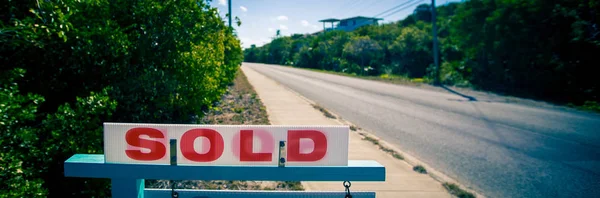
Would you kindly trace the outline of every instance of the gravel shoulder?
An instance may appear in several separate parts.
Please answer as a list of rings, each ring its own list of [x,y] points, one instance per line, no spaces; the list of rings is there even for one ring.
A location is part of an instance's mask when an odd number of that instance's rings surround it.
[[[232,85],[229,86],[226,93],[222,97],[221,101],[206,113],[204,117],[200,120],[200,124],[235,125],[270,125],[270,123],[265,107],[242,71],[238,70],[237,76]],[[174,189],[200,189],[223,190],[303,190],[302,185],[298,182],[279,182],[257,181],[211,181],[189,180],[183,181],[174,181]],[[171,185],[170,180],[146,180],[146,188],[170,189]]]

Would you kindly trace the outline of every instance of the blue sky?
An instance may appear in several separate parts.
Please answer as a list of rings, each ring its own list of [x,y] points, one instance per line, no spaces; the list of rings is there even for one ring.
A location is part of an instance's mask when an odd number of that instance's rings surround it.
[[[346,18],[356,16],[362,16],[384,18],[383,23],[387,23],[403,19],[411,13],[417,5],[424,3],[430,3],[431,0],[232,0],[232,12],[234,17],[236,16],[240,18],[242,23],[241,27],[235,27],[244,48],[248,48],[252,43],[261,46],[271,41],[274,36],[277,29],[281,30],[281,35],[290,35],[296,33],[312,33],[323,29],[323,24],[317,21],[327,18]],[[212,0],[211,5],[218,8],[223,18],[228,10],[227,4],[229,0]],[[395,10],[381,14],[381,13],[394,7],[402,4],[408,1],[412,1],[401,8],[407,8],[394,14]],[[436,4],[440,5],[450,2],[455,2],[461,0],[436,0]]]

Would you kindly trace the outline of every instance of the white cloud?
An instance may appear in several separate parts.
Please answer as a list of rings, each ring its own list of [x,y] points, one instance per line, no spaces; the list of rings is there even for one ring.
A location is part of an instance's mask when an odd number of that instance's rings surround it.
[[[279,16],[276,18],[276,19],[280,21],[287,21],[288,19],[288,17],[283,15]]]
[[[240,6],[240,8],[243,12],[247,12],[247,8],[243,6]]]
[[[310,26],[314,29],[318,29],[318,27],[319,26],[315,25]]]
[[[272,28],[268,28],[269,33],[270,32],[273,32],[275,30]]]
[[[281,28],[279,29],[286,30],[288,29],[288,27],[284,25],[280,25],[279,27]]]
[[[226,4],[227,6],[227,0],[219,0],[218,4],[221,5],[225,6]]]
[[[308,21],[304,20],[301,21],[302,26],[308,27],[310,24]]]

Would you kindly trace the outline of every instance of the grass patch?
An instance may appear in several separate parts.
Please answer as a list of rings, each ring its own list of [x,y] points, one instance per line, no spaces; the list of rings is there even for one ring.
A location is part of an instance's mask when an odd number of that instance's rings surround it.
[[[402,155],[395,151],[389,148],[385,147],[379,143],[379,140],[373,138],[361,133],[360,135],[362,135],[364,140],[371,142],[377,146],[379,147],[379,149],[391,155],[395,158],[400,160],[404,160],[404,158]]]
[[[370,142],[371,142],[376,145],[379,146],[380,146],[380,144],[378,140],[370,137],[368,136],[366,136],[362,139]]]
[[[228,88],[226,93],[222,96],[221,101],[208,111],[203,118],[199,120],[200,124],[240,125],[269,125],[270,123],[266,110],[256,93],[244,74],[239,69],[237,75],[234,81]],[[278,182],[262,181],[224,181],[220,180],[214,181],[188,180],[175,181],[175,189],[194,189],[233,190],[304,190],[300,182],[294,182],[282,181]],[[151,188],[170,189],[171,187],[169,180],[146,180],[146,187]]]
[[[599,103],[595,101],[587,101],[582,105],[578,106],[571,103],[567,104],[567,106],[581,110],[586,111],[588,111],[600,113],[600,103]]]
[[[395,75],[387,74],[383,74],[379,76],[362,76],[354,74],[324,70],[308,68],[293,67],[295,68],[302,69],[324,73],[338,75],[342,76],[353,77],[370,80],[377,81],[386,82],[395,84],[414,85],[418,86],[419,85],[426,83],[430,82],[429,81],[428,79],[418,78],[412,79],[406,76]]]
[[[448,192],[451,194],[459,198],[473,198],[477,197],[475,195],[460,188],[458,185],[451,183],[450,183],[447,182],[442,185],[448,190]]]
[[[310,68],[292,67],[294,68],[308,70],[323,73],[357,78],[375,81],[385,82],[393,84],[409,85],[418,87],[425,84],[433,84],[433,79],[427,77],[419,78],[411,78],[405,75],[382,74],[378,76],[362,76],[354,74]],[[596,101],[586,101],[582,104],[565,103],[556,103],[552,102],[549,98],[535,98],[530,96],[510,94],[501,92],[491,92],[497,94],[509,96],[513,96],[526,99],[537,99],[559,105],[560,106],[565,106],[573,108],[580,110],[585,111],[600,113],[600,102]],[[477,91],[490,92],[489,90],[474,87],[469,81],[464,80],[450,83],[454,86],[458,87],[471,89]],[[517,102],[517,100],[507,98],[506,101],[512,103]]]
[[[423,174],[427,174],[427,170],[421,165],[417,165],[413,167],[413,170],[416,172]]]
[[[336,119],[336,117],[328,111],[322,107],[316,104],[312,104],[313,108],[314,108],[320,111],[327,117],[332,119]]]

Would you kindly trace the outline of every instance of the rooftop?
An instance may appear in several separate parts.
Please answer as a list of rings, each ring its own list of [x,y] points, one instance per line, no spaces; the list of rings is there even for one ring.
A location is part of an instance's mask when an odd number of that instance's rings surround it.
[[[345,20],[360,19],[364,19],[379,20],[383,20],[383,18],[366,17],[362,16],[356,16],[355,17],[345,18],[347,19],[342,19],[340,20]]]
[[[319,22],[336,22],[341,21],[339,19],[331,18],[327,19],[319,20]]]
[[[352,17],[343,19],[330,18],[321,20],[318,21],[321,22],[336,22],[346,20],[358,19],[362,19],[379,20],[383,20],[383,18],[366,17],[362,16],[354,16],[356,17]]]

